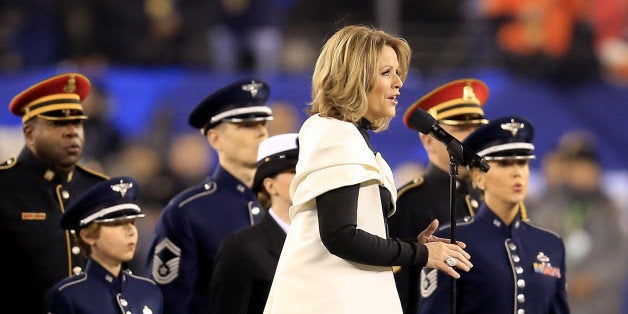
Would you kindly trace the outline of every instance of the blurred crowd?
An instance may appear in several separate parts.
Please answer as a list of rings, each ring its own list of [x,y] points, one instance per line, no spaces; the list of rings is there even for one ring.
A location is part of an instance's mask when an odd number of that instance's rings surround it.
[[[0,3],[0,72],[12,72],[67,62],[99,67],[108,64],[143,66],[181,66],[226,71],[242,70],[277,71],[310,71],[318,48],[322,40],[341,25],[351,23],[373,24],[397,32],[408,39],[413,49],[413,64],[423,72],[436,72],[459,67],[504,66],[520,74],[571,82],[600,75],[613,81],[624,82],[628,77],[628,2],[621,0],[533,0],[521,1],[493,0],[441,1],[437,3],[408,0],[333,1],[329,0],[212,0],[154,0],[132,1],[108,0],[7,0]]]

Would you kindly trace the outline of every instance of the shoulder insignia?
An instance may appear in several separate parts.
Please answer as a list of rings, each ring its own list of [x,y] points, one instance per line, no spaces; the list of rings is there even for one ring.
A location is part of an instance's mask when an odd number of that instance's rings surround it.
[[[0,164],[0,170],[7,169],[11,168],[12,167],[17,163],[17,159],[14,157],[13,157],[6,160]]]
[[[106,175],[91,169],[87,168],[84,166],[77,164],[76,167],[84,171],[97,177],[98,177],[102,178],[106,180],[110,178]]]
[[[430,296],[437,288],[438,284],[438,269],[422,268],[420,275],[420,289],[421,297],[426,298]]]
[[[212,194],[217,190],[217,185],[216,181],[209,181],[199,185],[191,188],[185,191],[191,194],[181,201],[178,205],[178,207],[183,207],[188,203],[200,197]]]
[[[400,196],[407,191],[413,188],[422,185],[424,182],[424,178],[422,177],[418,177],[420,178],[416,178],[409,182],[405,184],[398,189],[397,196],[398,197]]]
[[[164,238],[155,248],[153,257],[151,273],[154,280],[160,284],[168,284],[178,277],[179,272],[181,249],[167,238]]]

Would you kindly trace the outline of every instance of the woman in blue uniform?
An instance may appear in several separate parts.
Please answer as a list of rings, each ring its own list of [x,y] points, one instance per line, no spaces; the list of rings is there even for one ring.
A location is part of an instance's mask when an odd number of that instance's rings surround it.
[[[527,193],[530,173],[529,160],[534,158],[532,141],[534,134],[533,125],[526,119],[512,116],[493,120],[488,124],[476,129],[463,143],[486,160],[491,168],[485,173],[478,169],[471,168],[471,176],[474,185],[483,191],[484,201],[474,218],[468,221],[459,221],[456,226],[456,239],[467,244],[466,250],[472,257],[474,267],[467,273],[462,273],[460,278],[456,280],[456,313],[513,313],[517,314],[532,313],[569,313],[565,287],[565,249],[563,241],[554,233],[535,227],[522,218],[523,201]],[[420,313],[449,313],[450,295],[450,278],[430,268],[424,268],[421,273],[421,288]],[[436,236],[447,237],[452,233],[448,225],[436,232]],[[457,260],[450,257],[447,262],[452,266],[456,266]]]
[[[133,258],[137,244],[138,234],[135,219],[144,216],[139,206],[133,203],[137,196],[139,189],[138,183],[130,177],[116,177],[95,185],[67,208],[61,219],[61,225],[65,230],[73,230],[79,244],[89,258],[85,272],[62,280],[49,290],[46,296],[46,313],[78,313],[124,314],[131,313],[154,314],[162,312],[163,297],[157,285],[151,280],[133,275],[122,267]]]

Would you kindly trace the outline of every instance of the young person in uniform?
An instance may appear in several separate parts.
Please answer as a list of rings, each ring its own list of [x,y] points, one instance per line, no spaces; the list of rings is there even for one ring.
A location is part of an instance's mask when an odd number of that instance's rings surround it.
[[[138,205],[134,203],[139,193],[139,184],[131,177],[115,177],[94,186],[79,198],[71,203],[61,218],[61,228],[70,230],[89,259],[85,272],[62,280],[49,290],[46,296],[46,313],[53,314],[71,313],[80,314],[103,313],[103,314],[128,313],[157,314],[162,312],[163,297],[160,290],[152,280],[133,275],[130,270],[125,269],[125,264],[133,259],[138,239],[138,231],[134,221],[145,216]]]

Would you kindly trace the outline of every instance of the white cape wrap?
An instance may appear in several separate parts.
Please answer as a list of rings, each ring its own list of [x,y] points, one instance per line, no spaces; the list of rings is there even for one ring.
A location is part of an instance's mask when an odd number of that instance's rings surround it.
[[[264,313],[319,313],[368,313],[389,314],[402,312],[391,267],[371,266],[348,261],[331,254],[322,243],[319,232],[315,197],[321,194],[342,186],[361,184],[358,203],[357,228],[386,239],[386,229],[382,211],[379,189],[380,184],[389,190],[395,204],[396,192],[391,169],[379,153],[373,154],[355,125],[334,119],[324,118],[314,115],[306,120],[299,133],[300,153],[295,176],[290,187],[293,204],[290,210],[291,224],[278,265]],[[343,210],[341,203],[337,209]],[[388,215],[395,213],[393,208]]]

